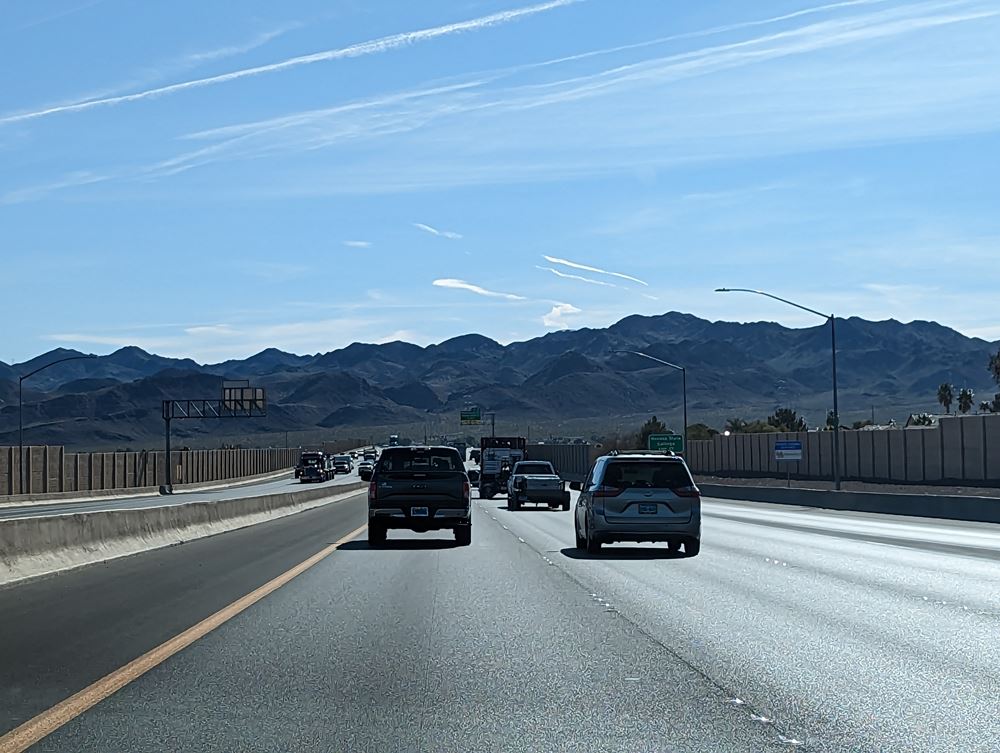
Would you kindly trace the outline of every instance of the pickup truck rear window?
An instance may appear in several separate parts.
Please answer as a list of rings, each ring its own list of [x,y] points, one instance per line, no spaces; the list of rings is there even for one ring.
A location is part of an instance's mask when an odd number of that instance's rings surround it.
[[[422,472],[445,471],[464,471],[464,466],[457,451],[431,451],[388,452],[383,455],[379,467],[379,472]]]
[[[515,468],[516,474],[533,475],[551,475],[555,473],[549,463],[519,463]]]
[[[685,465],[674,461],[615,461],[607,463],[601,483],[605,486],[621,489],[637,488],[675,489],[694,485]]]

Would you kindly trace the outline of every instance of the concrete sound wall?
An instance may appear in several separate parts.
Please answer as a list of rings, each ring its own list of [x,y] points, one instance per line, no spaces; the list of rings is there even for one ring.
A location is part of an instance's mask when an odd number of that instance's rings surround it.
[[[21,488],[21,460],[18,447],[0,447],[0,497],[19,495],[38,495],[73,492],[81,493],[154,488],[165,482],[164,452],[66,453],[62,447],[24,447],[24,466],[25,487]],[[276,472],[294,467],[299,457],[299,449],[264,449],[193,450],[171,452],[174,483],[179,485],[207,483]]]
[[[841,431],[841,475],[844,480],[906,483],[992,485],[1000,484],[1000,415],[983,414],[979,415],[945,417],[935,427],[866,431]],[[710,440],[697,440],[690,443],[687,461],[696,474],[739,477],[783,477],[788,473],[799,479],[830,479],[833,469],[833,436],[831,432],[804,432],[755,435],[738,434],[727,437],[719,435]],[[773,449],[775,439],[800,440],[803,444],[803,461],[776,463]]]

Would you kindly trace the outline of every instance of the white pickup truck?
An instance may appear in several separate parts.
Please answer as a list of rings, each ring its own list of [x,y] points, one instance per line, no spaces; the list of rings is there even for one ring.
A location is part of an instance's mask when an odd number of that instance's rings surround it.
[[[565,484],[548,461],[519,461],[512,469],[507,488],[509,510],[518,510],[524,503],[548,505],[552,510],[561,507],[564,511],[570,510],[570,494],[565,489]]]

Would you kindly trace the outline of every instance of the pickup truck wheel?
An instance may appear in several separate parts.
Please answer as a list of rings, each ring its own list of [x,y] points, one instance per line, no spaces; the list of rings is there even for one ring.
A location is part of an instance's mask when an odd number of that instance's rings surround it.
[[[570,500],[568,499],[564,499],[561,505],[561,509],[564,511],[569,511],[571,506]]]
[[[368,540],[369,546],[374,546],[384,544],[387,539],[387,529],[383,525],[372,523],[370,523],[368,530]]]
[[[454,530],[455,539],[458,546],[467,546],[471,545],[471,523],[467,524],[459,525]]]
[[[508,511],[516,511],[520,509],[520,504],[516,497],[512,497],[508,496]]]

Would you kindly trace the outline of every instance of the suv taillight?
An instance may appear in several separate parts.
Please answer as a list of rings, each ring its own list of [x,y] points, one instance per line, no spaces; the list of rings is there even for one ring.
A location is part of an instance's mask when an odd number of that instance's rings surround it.
[[[463,492],[464,498],[468,503],[471,499],[471,485],[468,480],[464,482]]]
[[[369,483],[368,497],[369,503],[377,501],[377,485],[374,480]]]
[[[597,498],[611,498],[619,496],[623,491],[623,489],[604,485],[596,488],[592,493],[592,497]]]
[[[695,498],[700,497],[700,491],[697,487],[692,485],[693,486],[688,486],[672,489],[673,493],[679,497]]]

